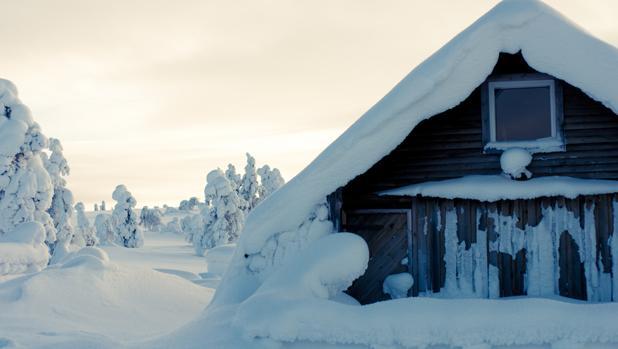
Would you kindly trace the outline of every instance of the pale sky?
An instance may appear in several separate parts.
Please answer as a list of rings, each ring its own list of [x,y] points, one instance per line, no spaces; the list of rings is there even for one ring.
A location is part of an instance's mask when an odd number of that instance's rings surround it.
[[[266,163],[279,168],[288,181],[412,69],[498,2],[494,0],[370,1],[316,1],[248,0],[244,1],[62,0],[1,0],[3,9],[0,30],[3,34],[0,76],[17,83],[22,101],[29,106],[47,136],[61,139],[72,170],[68,181],[76,199],[89,205],[104,199],[111,205],[111,193],[117,184],[126,184],[141,206],[171,204],[194,195],[202,199],[207,171],[233,162],[241,172],[247,150],[255,156],[259,166]],[[546,2],[598,37],[618,46],[618,0],[553,0]]]

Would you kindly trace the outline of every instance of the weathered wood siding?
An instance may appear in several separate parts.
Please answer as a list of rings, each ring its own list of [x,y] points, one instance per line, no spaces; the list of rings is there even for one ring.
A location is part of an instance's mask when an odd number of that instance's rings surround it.
[[[392,206],[396,204],[388,200],[382,200],[373,194],[378,191],[426,181],[447,179],[473,174],[500,174],[499,154],[484,154],[482,139],[481,91],[478,87],[467,99],[457,106],[420,123],[399,146],[365,173],[357,177],[342,189],[343,208],[379,206],[383,204]],[[530,169],[535,176],[560,175],[587,178],[618,179],[618,117],[609,109],[589,97],[576,87],[562,81],[564,118],[563,126],[567,151],[535,154]],[[502,54],[493,74],[535,73],[526,63],[520,55]]]
[[[607,195],[583,196],[573,199],[558,197],[529,200],[500,201],[489,203],[472,200],[453,200],[434,198],[413,198],[411,204],[410,233],[406,234],[406,214],[387,210],[351,211],[344,215],[344,230],[358,233],[367,241],[370,251],[369,268],[354,284],[348,292],[364,304],[389,299],[382,291],[382,285],[387,275],[408,271],[416,280],[409,295],[414,296],[442,293],[450,297],[468,297],[491,298],[527,295],[538,296],[551,296],[556,295],[595,302],[618,301],[618,290],[612,276],[613,257],[611,251],[611,240],[614,234],[614,207],[618,207],[618,194]],[[400,264],[403,258],[408,258],[408,264]]]

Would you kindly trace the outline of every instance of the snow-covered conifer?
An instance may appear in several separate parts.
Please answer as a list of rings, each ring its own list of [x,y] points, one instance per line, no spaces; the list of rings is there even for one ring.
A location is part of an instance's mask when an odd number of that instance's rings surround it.
[[[73,238],[73,243],[79,246],[93,246],[97,244],[97,239],[94,228],[93,228],[85,214],[85,207],[83,203],[79,202],[75,205],[75,209],[77,214],[77,226],[76,233]]]
[[[255,163],[255,159],[248,153],[246,153],[247,159],[247,163],[245,167],[245,172],[242,179],[238,192],[240,193],[240,197],[245,201],[246,205],[245,209],[247,212],[252,210],[256,206],[258,202],[258,191],[259,185],[256,170]]]
[[[100,207],[100,211],[106,211],[106,204],[104,200],[101,203]]]
[[[54,190],[51,206],[47,211],[51,217],[56,231],[57,241],[49,247],[53,253],[56,248],[60,248],[64,251],[59,254],[65,254],[68,250],[68,246],[73,239],[74,231],[71,221],[73,214],[73,206],[74,202],[72,192],[66,186],[66,181],[64,177],[70,173],[70,169],[67,161],[63,154],[63,149],[59,140],[54,138],[49,138],[49,144],[50,156],[45,161],[45,167],[50,176]]]
[[[42,133],[39,126],[33,119],[28,108],[19,101],[16,87],[9,81],[0,79],[0,235],[8,233],[24,222],[36,221],[42,224],[45,230],[45,242],[51,246],[56,240],[56,233],[53,222],[47,211],[51,205],[53,193],[53,187],[51,179],[43,163],[43,150],[48,146],[48,140]]]
[[[215,246],[232,242],[236,240],[243,226],[244,220],[244,211],[240,208],[241,200],[233,189],[231,183],[219,168],[210,172],[207,176],[207,184],[205,190],[206,201],[211,203],[211,207],[207,207],[202,210],[202,217],[204,229],[200,232],[194,233],[192,240],[195,250],[198,255],[203,255],[204,251]]]
[[[230,163],[227,168],[225,172],[226,177],[230,182],[231,185],[233,189],[234,190],[238,193],[241,183],[241,177],[236,171],[236,169],[234,165]]]
[[[124,185],[118,185],[113,192],[112,197],[116,202],[115,206],[112,213],[112,222],[116,241],[126,247],[133,248],[140,247],[143,245],[144,241],[143,233],[137,222],[137,216],[133,210],[136,205],[136,200],[127,189]]]
[[[271,169],[268,165],[264,165],[264,166],[258,169],[257,172],[260,177],[261,184],[260,184],[258,192],[259,192],[259,201],[262,201],[285,184],[285,182],[279,170],[276,168]]]
[[[95,212],[99,211],[99,207],[97,203],[95,203],[94,206],[94,210]]]

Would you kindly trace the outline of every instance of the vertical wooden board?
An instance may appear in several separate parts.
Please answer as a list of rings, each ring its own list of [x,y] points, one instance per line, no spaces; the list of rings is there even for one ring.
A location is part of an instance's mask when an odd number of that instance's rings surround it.
[[[418,296],[419,292],[420,286],[424,286],[424,280],[421,280],[419,266],[423,253],[419,248],[420,247],[418,242],[423,232],[423,222],[425,215],[424,205],[417,200],[414,200],[412,210],[412,227],[413,231],[412,236],[412,241],[409,241],[409,255],[411,259],[408,264],[411,268],[410,272],[414,279],[412,290],[412,296]]]
[[[447,204],[447,200],[440,200],[440,227],[438,235],[438,246],[440,250],[439,255],[440,279],[440,285],[438,289],[439,291],[445,285],[446,267],[444,259],[445,253],[445,233]]]

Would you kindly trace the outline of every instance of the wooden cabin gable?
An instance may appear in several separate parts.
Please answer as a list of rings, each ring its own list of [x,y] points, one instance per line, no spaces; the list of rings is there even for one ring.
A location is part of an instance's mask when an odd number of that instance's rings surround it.
[[[420,123],[397,148],[378,162],[369,170],[329,196],[331,216],[340,230],[357,233],[367,240],[370,252],[369,266],[365,274],[357,280],[348,292],[364,304],[389,298],[381,288],[386,276],[407,271],[416,280],[408,295],[413,296],[445,292],[448,296],[497,297],[523,295],[558,295],[593,301],[618,301],[618,280],[615,275],[618,270],[618,239],[611,240],[618,211],[618,198],[615,194],[583,196],[573,199],[558,197],[485,203],[479,201],[397,196],[377,196],[377,192],[429,181],[437,181],[471,175],[495,175],[501,173],[500,153],[486,150],[487,134],[484,109],[483,86],[478,86],[469,97],[457,106]],[[561,116],[559,127],[564,147],[562,151],[535,153],[529,169],[535,177],[556,175],[592,179],[618,179],[618,116],[574,86],[556,79],[560,89]],[[510,74],[539,74],[527,65],[521,54],[502,54],[488,80]]]
[[[457,106],[420,123],[399,146],[365,173],[357,177],[342,189],[343,202],[346,207],[364,207],[382,199],[375,197],[375,192],[427,181],[441,180],[475,174],[497,174],[501,172],[498,153],[484,153],[482,90],[480,85],[469,97]],[[563,118],[560,127],[564,135],[565,151],[534,154],[532,164],[528,167],[535,177],[554,175],[603,179],[618,179],[618,116],[600,103],[592,99],[579,89],[563,81],[557,80],[562,90],[562,106]],[[490,78],[506,74],[528,74],[539,73],[527,65],[521,54],[502,54]]]

